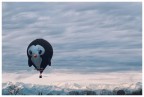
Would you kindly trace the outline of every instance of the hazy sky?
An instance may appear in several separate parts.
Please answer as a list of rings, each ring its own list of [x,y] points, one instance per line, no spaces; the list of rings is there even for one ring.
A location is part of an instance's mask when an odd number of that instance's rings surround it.
[[[142,67],[142,3],[79,3],[23,3],[12,3],[3,3],[2,6],[2,41],[2,61],[3,72],[17,72],[25,70],[29,71],[34,69],[28,67],[27,60],[26,49],[30,42],[37,38],[43,38],[51,43],[53,47],[54,51],[54,55],[52,61],[52,65],[51,69],[47,69],[44,71],[59,71],[64,72],[64,71],[84,73],[103,72],[119,72],[140,71],[141,73]]]

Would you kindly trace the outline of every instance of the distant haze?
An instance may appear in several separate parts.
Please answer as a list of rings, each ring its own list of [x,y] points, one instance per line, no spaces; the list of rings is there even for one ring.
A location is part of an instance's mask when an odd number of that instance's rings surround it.
[[[26,52],[27,47],[31,41],[37,38],[42,38],[50,42],[53,47],[54,51],[54,55],[52,59],[52,66],[47,68],[44,72],[53,72],[53,71],[86,73],[103,72],[142,72],[142,3],[98,3],[94,2],[90,3],[52,3],[48,2],[40,3],[9,3],[4,2],[2,5],[2,66],[3,72],[14,72],[29,71],[33,71],[33,68],[28,67],[27,57]]]

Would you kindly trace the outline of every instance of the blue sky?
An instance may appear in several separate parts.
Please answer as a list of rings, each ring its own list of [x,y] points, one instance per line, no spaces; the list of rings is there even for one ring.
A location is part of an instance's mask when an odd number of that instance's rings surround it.
[[[127,72],[136,71],[141,72],[142,68],[142,3],[100,3],[96,2],[88,3],[52,3],[48,2],[42,3],[12,3],[8,2],[2,4],[2,66],[3,72],[12,72],[27,71],[31,71],[34,69],[29,68],[27,63],[27,59],[26,50],[30,42],[37,38],[44,38],[52,44],[54,51],[54,55],[52,61],[52,66],[50,70],[53,71],[86,73],[101,72]],[[45,71],[49,71],[47,68]]]

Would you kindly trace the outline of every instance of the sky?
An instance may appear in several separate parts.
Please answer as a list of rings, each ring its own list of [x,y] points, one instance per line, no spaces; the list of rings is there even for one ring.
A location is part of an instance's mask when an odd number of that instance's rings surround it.
[[[54,54],[52,60],[52,66],[47,68],[44,72],[70,72],[85,73],[108,72],[142,72],[142,3],[138,3],[134,2],[132,3],[128,2],[122,3],[107,2],[103,3],[98,2],[84,3],[80,2],[74,3],[52,3],[48,2],[38,3],[31,2],[26,3],[22,2],[21,3],[3,2],[2,5],[2,72],[12,72],[33,71],[34,68],[28,66],[28,60],[26,52],[29,43],[38,38],[42,38],[50,42],[53,47]]]

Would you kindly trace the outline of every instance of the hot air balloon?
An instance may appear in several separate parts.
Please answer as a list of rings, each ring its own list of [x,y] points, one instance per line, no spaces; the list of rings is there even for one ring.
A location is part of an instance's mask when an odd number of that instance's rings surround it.
[[[43,39],[37,39],[33,41],[29,44],[29,45],[27,49],[28,63],[28,65],[29,67],[34,66],[36,70],[37,70],[41,73],[40,74],[39,78],[42,78],[42,73],[45,69],[47,66],[47,65],[51,66],[51,61],[53,54],[53,49],[50,43],[47,41]]]

